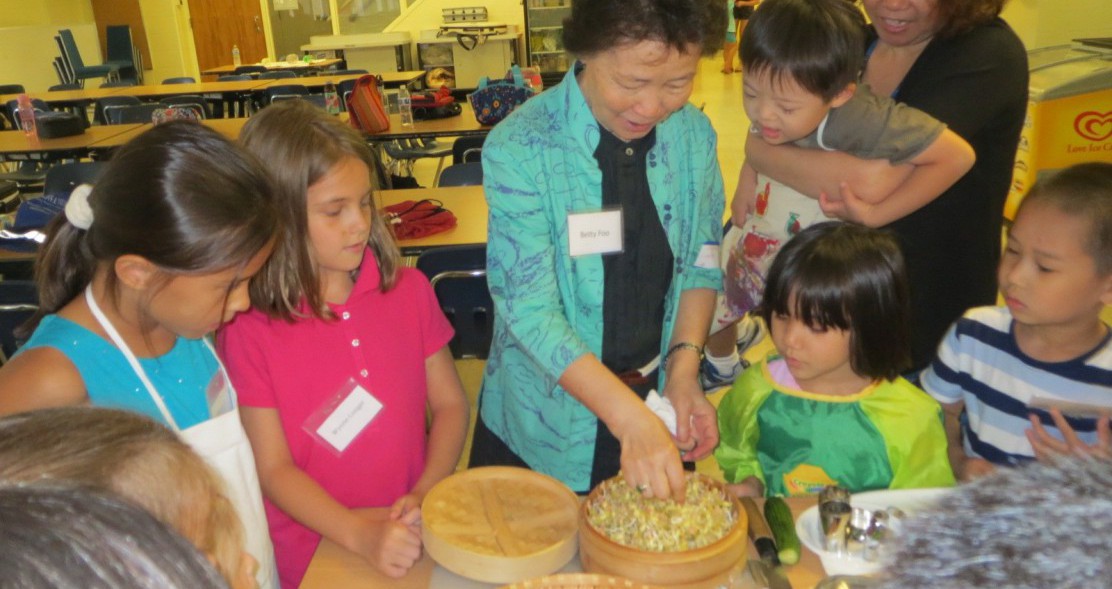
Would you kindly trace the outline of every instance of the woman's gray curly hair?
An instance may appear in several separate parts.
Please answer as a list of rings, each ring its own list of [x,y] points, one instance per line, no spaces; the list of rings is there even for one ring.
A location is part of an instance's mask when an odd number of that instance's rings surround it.
[[[1049,464],[1034,463],[1021,468],[1007,469],[958,489],[939,504],[907,522],[903,545],[895,550],[886,578],[879,586],[884,589],[955,588],[1027,589],[1108,587],[1112,579],[1112,461],[1072,458]]]

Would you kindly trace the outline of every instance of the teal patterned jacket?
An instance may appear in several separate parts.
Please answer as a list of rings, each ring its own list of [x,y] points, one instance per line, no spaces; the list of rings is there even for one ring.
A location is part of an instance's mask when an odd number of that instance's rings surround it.
[[[492,130],[483,147],[484,189],[489,208],[488,281],[495,308],[494,336],[481,391],[481,412],[485,424],[535,470],[553,476],[579,492],[588,491],[598,418],[556,383],[571,363],[584,354],[601,355],[603,324],[602,310],[604,275],[601,255],[568,256],[567,214],[601,209],[601,174],[594,153],[599,141],[599,127],[579,88],[572,69],[561,83],[526,102]],[[651,193],[675,259],[672,285],[667,297],[661,348],[668,346],[683,290],[700,288],[721,290],[722,278],[717,263],[695,265],[704,245],[721,242],[724,188],[716,151],[717,137],[707,117],[689,103],[657,126],[655,147],[647,154],[647,173]]]

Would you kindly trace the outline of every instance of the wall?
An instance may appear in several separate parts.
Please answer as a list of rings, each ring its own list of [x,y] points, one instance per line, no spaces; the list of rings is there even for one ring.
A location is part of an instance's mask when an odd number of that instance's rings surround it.
[[[521,0],[418,0],[410,3],[410,9],[384,30],[388,32],[409,31],[416,39],[422,30],[439,28],[443,20],[442,15],[442,8],[482,6],[487,8],[489,21],[517,25],[519,32],[524,30],[524,11]]]
[[[1011,0],[1006,6],[1002,15],[1016,31],[1028,49],[1067,44],[1074,38],[1101,37],[1112,37],[1112,3],[1108,0],[1068,0],[1064,2],[1053,0]]]

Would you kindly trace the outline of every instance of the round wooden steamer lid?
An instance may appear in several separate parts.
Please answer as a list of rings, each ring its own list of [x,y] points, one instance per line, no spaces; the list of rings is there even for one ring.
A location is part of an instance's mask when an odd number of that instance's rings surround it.
[[[555,572],[567,563],[577,552],[577,521],[578,499],[572,491],[558,480],[523,468],[507,467],[480,467],[453,474],[435,485],[426,495],[422,504],[423,542],[428,553],[438,564],[461,576],[488,583],[512,583]]]

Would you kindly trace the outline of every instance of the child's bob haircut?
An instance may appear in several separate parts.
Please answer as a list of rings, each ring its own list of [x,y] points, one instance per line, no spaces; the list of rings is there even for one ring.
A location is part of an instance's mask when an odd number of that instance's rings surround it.
[[[1087,235],[1083,236],[1084,246],[1095,262],[1098,274],[1103,276],[1112,273],[1112,163],[1090,162],[1069,167],[1035,184],[1021,202],[1016,214],[1016,219],[1027,208],[1037,204],[1052,206],[1070,216],[1088,220],[1090,227]]]
[[[768,326],[775,315],[792,316],[815,328],[835,328],[850,331],[850,365],[856,373],[876,379],[893,380],[910,366],[910,318],[909,293],[904,260],[895,237],[885,232],[842,222],[825,222],[808,227],[787,242],[776,256],[769,271],[760,313]]]
[[[740,44],[740,57],[745,75],[767,72],[773,80],[782,83],[785,76],[807,91],[829,102],[850,84],[856,81],[864,63],[865,45],[865,18],[854,3],[844,0],[764,0],[749,20]]]
[[[362,135],[350,126],[306,101],[288,100],[272,104],[251,117],[240,135],[241,144],[262,161],[275,180],[278,205],[283,216],[285,240],[277,244],[274,253],[249,286],[252,305],[269,316],[291,321],[305,313],[299,311],[303,300],[312,315],[321,318],[331,317],[331,311],[320,295],[319,276],[310,255],[307,204],[308,189],[328,174],[344,159],[353,157],[363,162],[371,174],[372,191],[376,188],[376,160]],[[393,288],[400,263],[400,254],[392,232],[376,209],[372,212],[369,245],[378,263],[382,291]]]

